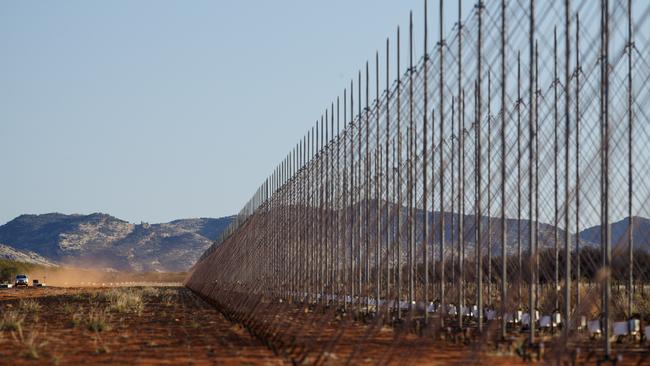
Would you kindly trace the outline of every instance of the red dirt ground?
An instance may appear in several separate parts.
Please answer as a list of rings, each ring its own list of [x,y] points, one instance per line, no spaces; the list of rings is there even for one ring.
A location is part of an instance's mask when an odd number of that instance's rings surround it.
[[[282,352],[278,356],[259,340],[248,333],[243,327],[228,320],[214,307],[187,289],[180,287],[162,287],[153,289],[131,288],[123,289],[141,294],[145,304],[141,312],[122,312],[110,309],[106,294],[116,290],[108,288],[49,288],[0,289],[0,329],[7,313],[18,313],[24,316],[20,331],[8,329],[0,330],[0,365],[243,365],[288,365],[297,352]],[[317,317],[311,317],[309,322],[295,325],[302,329],[299,337],[313,346],[312,350],[304,353],[303,364],[335,365],[339,364],[434,365],[525,365],[521,358],[513,355],[501,355],[493,350],[478,350],[473,347],[419,336],[406,332],[399,333],[388,327],[378,329],[356,322],[341,323],[333,319],[320,322]],[[108,328],[98,332],[88,329],[88,312],[92,309],[109,309],[105,322]],[[25,300],[33,300],[40,305],[40,310],[27,310]],[[643,364],[643,360],[633,357],[625,360],[625,364]],[[587,360],[583,357],[584,364],[594,364],[596,359]],[[294,314],[286,318],[299,321],[300,317]],[[330,343],[331,337],[338,337],[335,346]]]
[[[225,319],[219,312],[186,289],[178,287],[171,289],[175,294],[171,303],[165,304],[155,298],[145,298],[144,309],[140,315],[111,313],[109,323],[110,329],[99,332],[89,330],[83,322],[73,328],[70,324],[73,315],[67,311],[71,308],[77,313],[79,305],[83,308],[82,313],[91,307],[100,307],[105,305],[93,295],[109,289],[53,288],[0,290],[0,323],[5,312],[20,308],[19,299],[32,298],[41,305],[40,311],[27,315],[21,328],[25,341],[21,343],[19,331],[0,330],[0,365],[31,365],[35,364],[84,365],[112,364],[117,365],[169,365],[173,364],[194,365],[283,365],[287,363],[240,327]],[[29,337],[36,335],[33,342],[38,358],[29,357]]]

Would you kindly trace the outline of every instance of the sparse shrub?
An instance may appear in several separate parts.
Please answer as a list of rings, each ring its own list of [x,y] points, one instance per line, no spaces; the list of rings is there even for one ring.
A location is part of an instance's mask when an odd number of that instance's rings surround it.
[[[109,329],[109,316],[107,313],[106,309],[95,308],[91,308],[88,312],[87,323],[87,328],[92,331],[97,332],[105,331]]]
[[[25,317],[19,311],[13,310],[12,311],[8,311],[4,313],[2,318],[0,321],[0,330],[15,331],[20,331],[23,322]]]
[[[139,314],[144,310],[144,305],[142,292],[135,289],[111,289],[111,290],[98,294],[97,299],[101,301],[105,301],[109,303],[108,306],[111,311],[122,313],[135,313]]]
[[[75,310],[75,306],[69,303],[65,303],[62,309],[64,313],[69,314],[74,312]]]
[[[28,336],[24,335],[22,328],[19,328],[17,333],[12,333],[15,342],[22,346],[23,348],[22,352],[25,357],[29,359],[39,359],[40,355],[40,350],[47,345],[48,341],[38,341],[38,332],[31,330]]]
[[[86,299],[86,298],[90,296],[90,295],[85,294],[80,292],[81,293],[78,293],[71,295],[71,299],[75,301],[82,301]]]
[[[161,297],[162,297],[161,301],[164,306],[172,306],[175,302],[177,294],[176,291],[167,289],[161,292]]]
[[[143,311],[144,305],[143,300],[141,294],[134,291],[123,291],[125,292],[120,292],[118,296],[114,298],[111,302],[110,309],[119,313],[135,313],[139,314]]]
[[[93,338],[94,343],[95,347],[95,353],[98,354],[107,354],[111,351],[108,347],[103,341],[99,333],[97,332],[96,332]]]
[[[36,300],[32,299],[26,299],[24,300],[20,300],[19,305],[19,309],[22,311],[30,313],[38,312],[41,310],[41,306]]]
[[[70,328],[75,328],[79,326],[81,324],[82,320],[82,315],[79,313],[74,313],[68,321],[66,325]]]
[[[157,288],[153,287],[143,287],[142,290],[142,295],[146,297],[157,297],[161,295],[161,290]]]

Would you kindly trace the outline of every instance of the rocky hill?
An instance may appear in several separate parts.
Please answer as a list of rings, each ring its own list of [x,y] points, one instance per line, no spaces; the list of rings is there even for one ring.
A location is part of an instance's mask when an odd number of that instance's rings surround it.
[[[183,219],[161,224],[134,224],[103,213],[96,213],[88,215],[68,215],[56,213],[38,215],[22,215],[0,227],[0,243],[6,244],[0,250],[0,257],[14,258],[36,263],[44,261],[53,264],[62,264],[93,268],[106,268],[118,270],[145,271],[186,271],[232,221],[232,217],[214,218]]]
[[[0,243],[0,259],[20,262],[27,263],[38,264],[48,266],[52,266],[55,264],[43,257],[33,252],[29,251],[22,251],[6,245]]]

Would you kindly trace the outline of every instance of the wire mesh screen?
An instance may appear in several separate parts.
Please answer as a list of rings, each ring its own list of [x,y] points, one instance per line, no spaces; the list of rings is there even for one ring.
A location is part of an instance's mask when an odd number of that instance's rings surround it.
[[[390,362],[406,346],[417,346],[424,339],[466,340],[482,346],[521,344],[519,355],[553,361],[592,357],[578,351],[588,349],[595,358],[612,359],[627,353],[645,357],[650,329],[650,147],[650,56],[648,52],[650,2],[622,0],[542,1],[506,0],[475,3],[470,15],[444,28],[442,0],[439,6],[438,32],[429,32],[426,6],[421,24],[411,18],[407,29],[400,29],[350,83],[251,198],[228,229],[200,259],[187,278],[186,285],[215,303],[229,316],[244,323],[278,352],[298,362],[325,363],[335,350],[347,360],[363,359],[374,344],[384,347],[380,362]],[[393,336],[381,338],[388,325]]]

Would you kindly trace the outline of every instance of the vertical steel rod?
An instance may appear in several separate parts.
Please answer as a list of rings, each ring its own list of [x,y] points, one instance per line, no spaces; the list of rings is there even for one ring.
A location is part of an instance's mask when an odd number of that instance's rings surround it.
[[[413,97],[413,75],[414,71],[413,64],[413,28],[412,11],[409,20],[409,153],[408,164],[409,168],[407,188],[408,188],[409,214],[408,222],[409,232],[409,258],[408,262],[409,270],[409,288],[408,290],[409,312],[411,316],[413,315],[415,295],[415,283],[414,263],[415,257],[415,224],[414,220],[415,212],[415,200],[414,196],[415,184],[414,167],[415,163],[414,138]]]
[[[396,248],[395,248],[397,256],[397,284],[396,288],[397,296],[397,320],[401,319],[402,272],[401,256],[402,248],[402,241],[401,228],[402,224],[401,215],[401,211],[403,203],[402,198],[402,176],[401,172],[402,168],[402,146],[401,123],[401,87],[400,52],[400,28],[397,26],[397,44],[396,49],[397,57],[396,62],[397,84],[397,134],[397,195],[398,193],[397,201]]]
[[[445,251],[445,229],[444,192],[445,165],[444,158],[444,124],[445,122],[444,115],[444,54],[445,42],[443,32],[444,20],[443,13],[443,0],[439,0],[439,54],[440,58],[439,81],[439,124],[440,128],[439,137],[439,167],[440,173],[439,178],[440,210],[439,214],[440,218],[439,230],[440,260],[440,295],[439,293],[441,327],[444,326],[445,302],[445,288],[446,282],[444,249]],[[432,143],[432,148],[435,146]]]
[[[381,227],[381,215],[382,211],[381,188],[380,159],[380,106],[379,81],[379,54],[377,50],[376,55],[376,110],[376,153],[375,176],[375,190],[376,212],[376,226],[377,224],[375,243],[375,271],[376,275],[375,302],[375,311],[378,315],[380,314],[379,309],[381,290],[381,256],[380,258],[382,236]]]
[[[628,28],[627,41],[628,64],[627,81],[627,105],[628,127],[628,218],[629,222],[628,247],[628,284],[627,288],[628,300],[628,316],[631,317],[634,312],[634,302],[633,304],[634,288],[633,284],[634,276],[634,228],[633,205],[633,133],[634,129],[633,108],[632,58],[632,54],[634,47],[632,36],[632,1],[628,0],[627,5],[627,24]]]
[[[505,98],[507,81],[506,78],[506,60],[505,56],[506,40],[506,5],[505,0],[501,0],[501,27],[500,38],[501,82],[500,90],[501,144],[501,177],[500,181],[501,185],[501,258],[502,262],[501,275],[501,338],[505,339],[507,328],[507,319],[505,315],[507,308],[507,234],[506,207],[506,168],[507,158],[506,135],[506,113]]]
[[[570,193],[569,178],[570,151],[569,147],[570,143],[570,82],[571,78],[570,71],[570,40],[571,20],[570,9],[571,7],[570,0],[565,0],[565,54],[564,67],[565,65],[564,96],[565,132],[565,188],[564,186],[565,194],[564,212],[565,220],[565,233],[564,244],[565,270],[564,313],[563,315],[565,324],[563,332],[566,339],[568,338],[572,322],[570,317],[571,313],[571,255],[570,234],[569,197]],[[579,197],[579,188],[576,188],[576,197]],[[579,291],[580,278],[577,278],[578,290]],[[579,237],[579,231],[576,231],[576,237]],[[580,174],[577,170],[575,174]],[[576,136],[576,141],[578,140],[578,136]],[[577,265],[580,266],[580,261]]]
[[[482,183],[481,144],[482,98],[481,94],[482,84],[482,38],[483,24],[482,15],[484,6],[482,0],[479,0],[477,5],[478,21],[478,45],[477,68],[477,113],[476,126],[477,144],[476,148],[477,154],[477,167],[476,171],[477,177],[477,185],[476,190],[478,194],[476,205],[476,224],[477,242],[476,240],[478,269],[477,278],[477,300],[478,310],[477,319],[479,332],[483,331],[483,257],[482,253],[483,239],[483,235],[481,230],[483,218],[482,215]]]
[[[365,264],[365,274],[364,278],[365,282],[366,309],[366,313],[370,312],[371,291],[370,264],[371,251],[370,246],[370,210],[371,174],[371,160],[369,147],[370,143],[369,139],[370,129],[369,82],[369,63],[366,61],[366,75],[365,79],[366,85],[365,129],[365,205],[364,203],[365,209],[364,239],[366,251]]]
[[[533,197],[534,187],[534,175],[533,177],[534,164],[533,147],[535,135],[534,126],[534,104],[535,100],[534,95],[534,41],[535,17],[534,6],[535,0],[530,0],[529,25],[529,96],[529,117],[529,146],[528,150],[529,154],[528,165],[529,171],[528,188],[529,186],[528,196],[529,216],[529,266],[530,270],[529,283],[529,343],[533,345],[535,338],[535,311],[536,301],[535,297],[536,291],[535,285],[536,279],[534,278],[536,270],[534,265],[536,256],[534,243],[535,241],[533,225],[534,213]]]
[[[491,102],[491,66],[488,70],[488,94],[487,107],[488,111],[487,116],[488,133],[487,135],[488,139],[487,142],[488,146],[487,153],[488,166],[487,173],[488,180],[487,185],[487,242],[487,301],[488,306],[492,304],[492,250],[491,246],[492,232],[492,222],[491,218],[492,212],[492,151],[492,125]]]
[[[521,228],[521,203],[522,199],[521,186],[521,157],[521,107],[522,103],[521,92],[521,68],[520,53],[518,50],[517,57],[517,99],[516,103],[517,117],[517,249],[518,271],[517,292],[518,290],[518,306],[522,307],[523,301],[522,287],[523,277],[522,245]]]
[[[602,72],[603,102],[603,113],[602,117],[603,127],[603,139],[602,143],[603,153],[603,184],[602,199],[604,200],[603,207],[603,222],[601,226],[605,232],[602,238],[605,248],[604,265],[608,272],[605,279],[604,294],[604,311],[605,323],[603,327],[603,337],[605,345],[605,354],[608,359],[611,355],[610,329],[611,317],[611,306],[610,302],[611,296],[611,283],[612,279],[611,268],[611,258],[612,254],[611,241],[611,235],[609,211],[609,205],[610,201],[609,190],[610,177],[609,173],[610,163],[609,157],[610,153],[609,147],[610,141],[609,118],[609,0],[602,0],[602,15],[603,23],[602,27],[603,37],[602,55],[601,64]]]
[[[427,248],[429,244],[428,222],[429,218],[427,198],[428,197],[427,188],[427,143],[428,133],[427,129],[428,121],[428,90],[427,86],[428,78],[427,72],[428,68],[428,43],[427,0],[424,0],[424,55],[423,72],[424,78],[423,83],[424,87],[423,92],[423,146],[422,150],[423,168],[423,190],[422,203],[424,219],[423,220],[423,262],[424,280],[423,297],[425,309],[424,315],[425,323],[428,321],[428,305],[429,269]],[[434,282],[435,280],[435,272],[434,274]],[[432,205],[433,208],[433,200]]]
[[[458,70],[457,79],[458,85],[459,111],[458,136],[459,140],[458,153],[459,194],[458,236],[458,254],[459,280],[458,303],[458,323],[459,329],[463,329],[463,317],[462,310],[464,303],[464,270],[463,266],[464,260],[464,191],[464,155],[463,153],[464,149],[463,145],[464,137],[464,93],[462,90],[462,30],[463,26],[462,21],[462,0],[458,0],[458,18],[457,22],[458,38],[458,60],[457,64]]]
[[[358,135],[357,157],[358,161],[358,171],[356,192],[357,198],[357,207],[356,209],[358,213],[357,227],[357,257],[358,305],[358,311],[361,311],[362,305],[362,297],[364,294],[364,289],[362,285],[362,276],[363,272],[362,265],[362,234],[363,226],[361,221],[364,213],[363,210],[361,196],[361,192],[364,182],[362,178],[362,167],[364,164],[362,158],[362,145],[363,127],[361,110],[362,108],[361,85],[361,71],[358,72],[358,115],[357,119]]]
[[[553,166],[554,170],[554,224],[553,226],[554,232],[554,299],[555,309],[559,309],[559,299],[560,295],[559,284],[559,216],[559,212],[558,207],[559,203],[558,196],[558,148],[558,110],[557,106],[558,102],[558,93],[557,89],[559,81],[557,73],[557,27],[554,28],[553,39],[553,94],[554,100],[553,104],[554,138],[554,162]],[[568,151],[569,146],[567,143],[564,148]],[[565,201],[565,207],[568,207],[568,201]],[[568,226],[564,230],[568,232]]]
[[[389,153],[390,129],[390,71],[390,48],[389,37],[386,41],[385,79],[386,83],[386,103],[386,127],[385,150],[385,221],[386,232],[385,236],[386,264],[386,276],[385,301],[390,301],[391,279],[391,275],[390,271],[391,265],[391,242],[393,225],[390,219],[390,209],[392,202],[389,198],[390,180],[391,172],[389,159],[390,155]],[[387,312],[386,317],[388,319],[390,309],[390,305],[386,307]]]
[[[575,96],[576,100],[575,105],[575,144],[576,154],[575,158],[576,180],[576,214],[575,218],[576,248],[576,268],[575,272],[576,284],[576,308],[580,308],[581,294],[580,295],[581,273],[581,260],[580,247],[581,243],[580,234],[580,196],[581,192],[580,187],[580,102],[580,77],[581,73],[579,40],[580,28],[579,14],[577,12],[576,17],[576,53],[575,57],[576,67],[575,73],[576,79]],[[564,316],[568,324],[568,315],[571,308],[565,302],[565,312]],[[570,281],[571,273],[565,269],[565,275]],[[565,291],[565,298],[570,300],[570,292],[568,297]],[[569,282],[565,278],[567,288]]]

